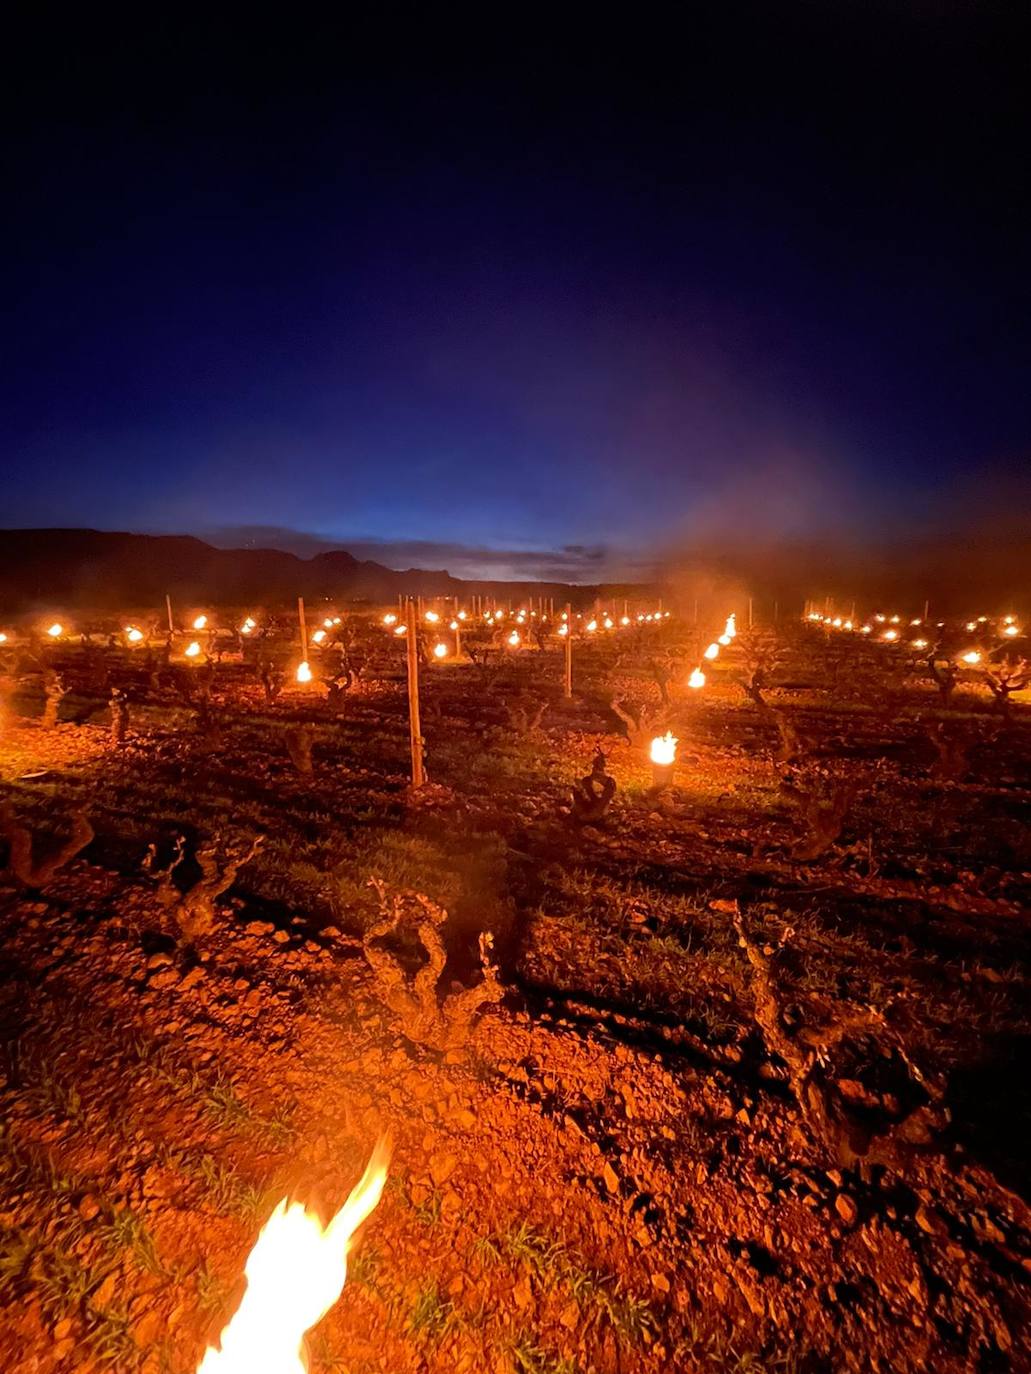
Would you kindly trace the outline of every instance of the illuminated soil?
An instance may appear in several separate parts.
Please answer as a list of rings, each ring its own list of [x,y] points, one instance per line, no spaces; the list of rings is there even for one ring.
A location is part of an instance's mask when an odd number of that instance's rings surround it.
[[[0,744],[2,794],[45,854],[83,807],[96,837],[38,891],[0,879],[3,1157],[0,1166],[0,1355],[9,1374],[113,1370],[190,1374],[233,1310],[248,1248],[283,1194],[339,1206],[385,1127],[396,1138],[388,1192],[357,1241],[345,1294],[310,1340],[312,1373],[631,1374],[635,1371],[1025,1370],[1031,1235],[1025,1201],[1029,1110],[1027,941],[1031,710],[1019,700],[1003,729],[973,676],[944,711],[932,685],[895,674],[889,694],[869,655],[843,670],[820,636],[789,632],[767,698],[801,730],[809,763],[857,784],[840,835],[811,862],[791,858],[801,821],[783,786],[776,728],[737,684],[746,650],[724,654],[701,695],[677,687],[662,711],[648,644],[578,650],[576,700],[561,702],[559,656],[524,652],[481,667],[444,665],[423,673],[429,788],[409,794],[404,686],[392,665],[370,665],[335,716],[317,694],[287,690],[271,704],[234,664],[215,677],[213,719],[201,728],[164,684],[134,680],[128,740],[110,742],[102,703],[84,691],[71,720],[44,730],[29,688],[12,691]],[[483,1011],[466,1043],[447,1053],[414,1042],[381,998],[360,938],[378,913],[369,878],[427,893],[449,909],[445,987],[477,980],[476,935],[491,929],[507,998]],[[880,1146],[844,1162],[815,1133],[757,1019],[755,971],[739,941],[738,921],[771,963],[783,1025],[801,1046],[825,1047],[817,1069],[834,1100],[867,1119]],[[217,904],[213,929],[189,942],[171,920],[146,853],[167,864],[176,834],[224,846],[260,832],[267,842]],[[673,790],[652,798],[650,765],[608,706],[612,698],[650,703],[681,740]],[[574,825],[568,795],[600,744],[618,791],[596,825]],[[958,778],[939,778],[929,732],[943,719],[972,743]],[[312,776],[292,764],[284,732],[307,724],[312,733]],[[906,1131],[933,1084],[942,1088],[933,1132]],[[397,950],[415,968],[420,948],[408,939]],[[826,1039],[853,1017],[864,1029]]]

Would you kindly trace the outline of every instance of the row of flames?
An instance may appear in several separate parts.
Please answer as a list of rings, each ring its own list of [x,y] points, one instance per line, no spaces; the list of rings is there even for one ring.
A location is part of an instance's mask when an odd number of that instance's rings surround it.
[[[650,760],[655,767],[661,769],[671,768],[675,762],[678,739],[668,729],[665,734],[652,739],[650,747]],[[729,645],[737,635],[736,620],[736,613],[731,613],[726,620],[723,633],[714,641],[708,645],[703,655],[704,659],[711,662],[719,656],[721,648]],[[700,689],[706,685],[706,676],[700,665],[693,669],[687,680],[687,685],[693,689]]]
[[[899,614],[876,613],[871,620],[858,625],[852,619],[810,612],[806,618],[808,622],[822,625],[825,629],[876,636],[882,641],[889,644],[902,642],[906,628],[916,630],[917,634],[906,642],[913,649],[922,651],[931,647],[930,641],[923,632],[925,621],[920,618],[912,618],[905,627]],[[1006,615],[998,625],[998,632],[1004,639],[1015,639],[1024,632],[1013,615]],[[972,647],[958,654],[956,660],[974,668],[982,662],[982,650]],[[964,624],[968,633],[982,632],[990,623],[988,616],[981,616]],[[946,622],[935,622],[935,629],[944,629]]]
[[[542,625],[550,620],[549,614],[519,609],[515,613],[497,609],[483,612],[481,618],[486,625],[499,628],[507,617],[511,617],[512,627],[505,640],[510,648],[517,649],[522,645],[526,626],[538,619]],[[635,624],[658,623],[670,618],[671,614],[668,610],[651,613],[640,613],[633,619],[625,613],[617,622],[608,614],[590,619],[582,628],[584,633],[591,634],[628,628]],[[401,637],[407,635],[407,627],[393,611],[382,616],[382,624],[396,636]],[[457,647],[453,650],[445,640],[439,640],[433,645],[432,652],[435,658],[442,660],[458,652]],[[457,635],[469,620],[468,612],[460,611],[448,623],[448,628]],[[555,632],[561,638],[570,634],[569,615],[563,611]],[[435,626],[441,624],[443,618],[440,613],[429,609],[422,617],[426,625]],[[575,620],[583,620],[582,614],[576,612]]]
[[[639,625],[662,623],[671,617],[671,612],[660,610],[631,616],[625,614],[616,621],[609,612],[594,616],[580,626],[581,633],[588,635],[617,631]],[[505,640],[509,647],[517,650],[523,642],[523,628],[532,620],[549,621],[549,615],[534,610],[510,612],[497,609],[482,612],[482,621],[497,628],[510,615],[513,626]],[[710,662],[717,658],[721,647],[729,645],[737,633],[735,615],[731,614],[727,619],[723,633],[705,649],[703,659]],[[330,631],[341,623],[341,617],[326,617],[310,637],[316,647],[325,642]],[[382,616],[382,625],[399,638],[407,635],[407,626],[394,611]],[[183,658],[189,663],[199,663],[205,653],[200,640],[191,638],[182,649]],[[136,625],[126,625],[123,630],[127,643],[132,646],[144,643],[148,636]],[[191,620],[191,628],[197,632],[217,633],[206,613],[199,613]],[[438,640],[431,648],[432,656],[440,662],[458,651],[443,640]],[[304,658],[295,669],[295,679],[300,684],[309,684],[313,679],[311,664]],[[696,691],[706,685],[706,674],[699,663],[687,678],[687,685]],[[448,623],[448,628],[457,635],[470,620],[469,612],[460,609]],[[51,640],[59,640],[69,632],[62,622],[54,622],[45,629]],[[555,630],[556,635],[564,638],[570,634],[572,627],[568,613],[563,612]],[[250,636],[258,627],[257,620],[248,615],[236,629],[242,636]],[[426,625],[441,625],[442,617],[438,611],[428,610],[422,615]],[[0,645],[8,640],[7,634],[0,631]],[[573,619],[583,622],[583,615],[575,612]]]

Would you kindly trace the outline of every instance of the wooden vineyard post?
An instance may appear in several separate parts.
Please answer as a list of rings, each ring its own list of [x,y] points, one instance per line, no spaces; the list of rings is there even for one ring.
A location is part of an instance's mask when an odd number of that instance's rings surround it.
[[[751,596],[748,599],[748,627],[752,629],[753,621],[753,600]]]
[[[461,622],[458,618],[456,613],[455,622],[455,654],[456,660],[461,659]]]
[[[308,651],[307,634],[304,603],[303,597],[298,597],[298,614],[300,631],[301,647],[301,661],[306,663],[308,659]]]
[[[166,603],[168,626],[169,635],[174,635],[174,626],[172,606],[170,594],[166,593]]]
[[[564,697],[569,700],[572,696],[572,647],[573,627],[570,603],[566,603],[566,629],[564,649]]]
[[[409,597],[406,609],[407,684],[408,688],[412,787],[421,787],[425,780],[419,706],[418,655],[418,624],[415,602]]]

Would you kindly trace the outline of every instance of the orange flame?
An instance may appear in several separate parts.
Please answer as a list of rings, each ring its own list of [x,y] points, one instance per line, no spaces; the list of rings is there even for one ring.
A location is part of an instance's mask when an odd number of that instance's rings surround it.
[[[675,760],[677,740],[668,729],[665,736],[652,738],[650,750],[650,758],[653,763],[662,766],[672,765]]]
[[[280,1202],[259,1235],[245,1265],[246,1288],[239,1307],[221,1335],[220,1348],[209,1347],[197,1374],[305,1374],[304,1336],[336,1303],[347,1279],[347,1258],[354,1232],[378,1204],[385,1183],[390,1152],[389,1138],[383,1137],[376,1146],[363,1175],[340,1210],[326,1226],[299,1203]]]

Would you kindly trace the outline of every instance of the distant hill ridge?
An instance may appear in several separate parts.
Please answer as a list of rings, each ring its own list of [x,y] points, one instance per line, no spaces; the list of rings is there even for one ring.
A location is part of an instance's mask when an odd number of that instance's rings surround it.
[[[166,592],[177,602],[189,604],[278,605],[300,597],[383,602],[395,599],[399,593],[427,596],[466,594],[482,591],[501,596],[525,594],[530,584],[535,592],[582,601],[598,593],[595,587],[460,580],[443,570],[393,570],[373,561],[360,561],[344,550],[322,552],[309,559],[276,549],[220,549],[194,537],[48,528],[0,531],[0,609],[15,613],[39,607],[76,607],[102,609],[163,605]]]

